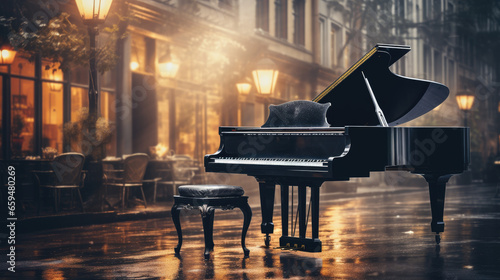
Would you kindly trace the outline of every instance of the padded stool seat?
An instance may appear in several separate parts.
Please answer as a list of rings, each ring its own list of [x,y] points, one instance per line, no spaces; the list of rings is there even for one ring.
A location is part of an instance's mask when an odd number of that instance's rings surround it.
[[[205,242],[205,248],[204,257],[209,259],[210,253],[214,249],[213,237],[213,231],[214,213],[215,209],[230,210],[236,207],[242,211],[244,216],[244,220],[241,239],[241,242],[245,257],[249,257],[249,251],[245,245],[245,238],[251,220],[252,214],[251,208],[248,204],[248,196],[243,196],[244,191],[240,186],[221,185],[185,185],[178,188],[179,195],[174,196],[174,204],[171,211],[173,221],[177,230],[178,238],[178,243],[175,249],[176,256],[179,254],[182,244],[182,233],[179,216],[180,210],[198,208],[202,217]]]
[[[240,186],[220,185],[185,185],[178,188],[178,192],[180,196],[193,197],[220,197],[237,196],[241,196],[244,194],[244,190]]]

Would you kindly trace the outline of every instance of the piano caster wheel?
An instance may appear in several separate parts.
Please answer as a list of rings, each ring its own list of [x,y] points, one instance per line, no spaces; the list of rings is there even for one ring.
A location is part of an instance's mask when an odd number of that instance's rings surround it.
[[[264,237],[265,246],[268,247],[269,247],[271,238],[268,233],[267,235],[266,233],[265,239]]]
[[[438,234],[436,234],[435,237],[436,244],[440,244],[441,238],[442,237]]]

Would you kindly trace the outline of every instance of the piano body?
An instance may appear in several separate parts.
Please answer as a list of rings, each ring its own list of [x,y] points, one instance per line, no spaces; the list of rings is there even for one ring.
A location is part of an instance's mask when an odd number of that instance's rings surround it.
[[[435,82],[402,77],[391,72],[388,68],[411,49],[407,46],[378,44],[312,101],[292,101],[276,106],[271,104],[269,118],[262,127],[219,127],[221,141],[219,150],[214,154],[205,156],[205,167],[207,172],[239,173],[255,177],[259,183],[262,218],[261,230],[265,235],[265,245],[269,246],[274,227],[273,222],[274,197],[276,184],[281,186],[281,216],[283,227],[279,246],[311,252],[321,252],[321,242],[319,235],[319,190],[323,182],[347,180],[353,177],[367,177],[374,171],[404,170],[422,175],[429,185],[432,218],[431,230],[436,233],[436,243],[440,242],[440,233],[444,231],[443,215],[446,183],[452,175],[462,173],[469,166],[469,129],[464,127],[396,127],[428,112],[440,104],[448,97],[449,91],[447,87]],[[289,219],[289,191],[292,186],[298,186],[298,202],[297,206],[299,233],[296,237],[292,219]],[[311,237],[306,236],[309,212],[311,216]],[[307,209],[307,187],[310,191],[309,211]],[[369,96],[372,90],[374,97]]]

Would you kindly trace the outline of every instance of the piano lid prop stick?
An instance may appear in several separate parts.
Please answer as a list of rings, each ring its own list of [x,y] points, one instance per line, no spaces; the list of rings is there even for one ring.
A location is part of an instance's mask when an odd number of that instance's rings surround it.
[[[364,71],[361,71],[362,75],[367,87],[374,105],[376,114],[378,118],[381,125],[381,126],[386,127],[388,127],[388,124],[385,117],[383,112],[379,106],[375,96],[368,80],[365,76],[363,72]]]

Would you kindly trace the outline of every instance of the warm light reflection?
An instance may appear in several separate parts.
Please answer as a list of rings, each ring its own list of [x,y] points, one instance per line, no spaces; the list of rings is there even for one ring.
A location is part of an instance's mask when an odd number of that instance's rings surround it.
[[[135,71],[139,69],[139,63],[135,61],[132,61],[130,64],[130,69],[133,71]]]
[[[333,205],[326,210],[322,215],[323,221],[328,220],[326,227],[321,229],[324,234],[328,234],[327,239],[331,241],[335,249],[340,249],[343,245],[343,239],[351,237],[350,231],[355,230],[355,232],[360,232],[362,227],[360,214],[355,209],[360,208],[359,199],[354,201],[351,201],[345,204],[337,205]],[[358,239],[356,245],[360,245],[364,244],[363,240]],[[346,209],[354,209],[348,212],[346,212]]]
[[[62,72],[57,70],[58,69],[53,69],[51,75],[50,74],[50,79],[54,81],[62,82],[63,80]],[[50,83],[50,90],[52,91],[56,91],[56,92],[61,90],[63,85],[61,84],[63,83]]]
[[[65,280],[64,274],[61,270],[53,268],[46,269],[48,270],[43,271],[43,279],[58,280]]]
[[[168,152],[168,148],[164,145],[160,143],[155,146],[152,146],[150,149],[151,156],[157,159],[163,159],[167,153]]]
[[[75,0],[78,9],[81,16],[84,21],[95,21],[96,23],[103,22],[106,18],[112,3],[112,0]]]
[[[472,95],[462,94],[464,95],[457,95],[456,98],[458,105],[460,110],[467,111],[471,109],[474,101],[474,96]]]

